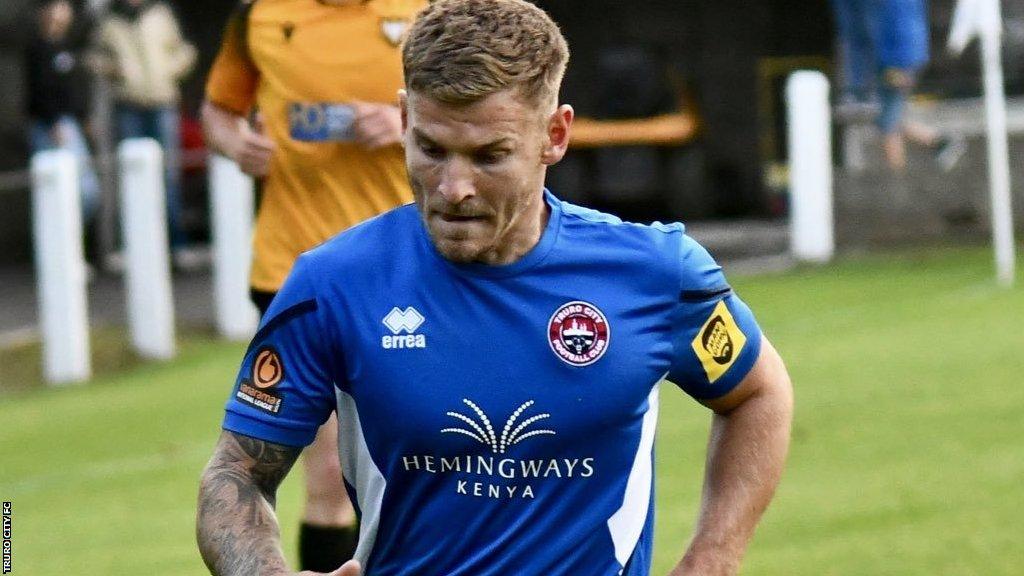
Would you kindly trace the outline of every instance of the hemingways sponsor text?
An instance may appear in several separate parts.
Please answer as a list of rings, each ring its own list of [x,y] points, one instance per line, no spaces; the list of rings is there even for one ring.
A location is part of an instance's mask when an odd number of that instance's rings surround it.
[[[2,505],[2,535],[3,541],[2,556],[3,574],[11,573],[12,569],[12,502],[8,501],[4,501]]]
[[[448,475],[454,476],[453,490],[458,494],[473,497],[500,499],[535,499],[534,481],[538,479],[559,478],[570,481],[592,477],[595,472],[594,457],[580,458],[531,459],[527,460],[478,455],[446,456],[424,455],[407,455],[402,457],[402,467],[408,472]]]

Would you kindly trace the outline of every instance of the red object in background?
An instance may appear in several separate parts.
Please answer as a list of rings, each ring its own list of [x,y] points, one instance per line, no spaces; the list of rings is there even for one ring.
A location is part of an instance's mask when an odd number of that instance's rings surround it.
[[[182,166],[183,171],[187,174],[205,171],[206,166],[207,152],[201,123],[197,118],[183,112],[180,119],[180,131]]]

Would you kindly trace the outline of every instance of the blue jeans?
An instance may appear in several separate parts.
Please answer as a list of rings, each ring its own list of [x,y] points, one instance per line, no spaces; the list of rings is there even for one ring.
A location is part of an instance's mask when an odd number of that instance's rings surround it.
[[[876,64],[880,17],[882,5],[880,0],[832,0],[833,10],[838,39],[839,53],[841,92],[845,98],[863,102],[871,99],[875,89]]]
[[[99,182],[93,167],[87,143],[77,120],[72,116],[66,115],[58,118],[52,125],[38,120],[32,121],[30,127],[30,146],[33,153],[61,148],[70,151],[76,157],[79,167],[79,177],[81,200],[82,223],[85,228],[93,221],[98,211],[100,199],[100,191]],[[54,138],[54,132],[59,133],[60,142]]]
[[[901,131],[903,123],[908,98],[913,84],[916,80],[919,71],[912,69],[905,69],[900,71],[905,78],[909,81],[908,85],[902,86],[893,84],[883,70],[879,91],[881,107],[877,123],[880,131],[884,134],[890,134]]]
[[[187,238],[180,224],[182,208],[180,186],[181,175],[180,154],[180,121],[178,109],[173,106],[148,108],[122,103],[118,103],[115,109],[116,120],[120,139],[147,137],[152,138],[159,142],[164,152],[165,176],[165,187],[169,241],[172,249],[187,245]]]

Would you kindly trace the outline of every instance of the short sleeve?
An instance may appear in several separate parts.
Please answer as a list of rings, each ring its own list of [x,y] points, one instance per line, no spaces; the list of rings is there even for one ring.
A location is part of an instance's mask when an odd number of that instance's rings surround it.
[[[253,104],[259,77],[259,72],[252,60],[247,45],[247,22],[252,3],[244,3],[232,15],[225,29],[220,49],[210,70],[206,85],[206,97],[210,102],[241,115],[248,113]]]
[[[299,259],[281,290],[275,297],[245,355],[230,397],[225,408],[224,429],[271,442],[293,446],[304,446],[311,443],[320,425],[325,422],[336,405],[334,388],[336,367],[332,365],[332,346],[324,328],[324,311],[314,286],[315,277],[308,256]]]
[[[753,366],[760,352],[761,332],[750,309],[734,292],[727,282],[719,266],[704,248],[690,237],[683,235],[681,254],[682,277],[673,328],[673,360],[667,379],[676,384],[695,399],[706,400],[720,397],[728,393],[743,379]]]

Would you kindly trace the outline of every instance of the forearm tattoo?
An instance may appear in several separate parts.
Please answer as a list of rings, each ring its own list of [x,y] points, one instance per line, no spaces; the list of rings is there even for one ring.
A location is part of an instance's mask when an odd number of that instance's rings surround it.
[[[277,488],[296,460],[302,449],[275,444],[226,431],[219,440],[214,454],[204,472],[200,488],[197,516],[197,539],[202,556],[212,574],[216,576],[265,576],[289,573],[280,548],[280,537],[274,509]]]

